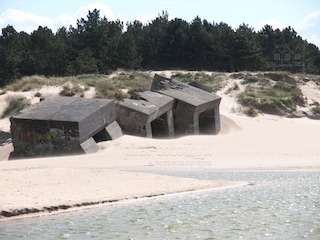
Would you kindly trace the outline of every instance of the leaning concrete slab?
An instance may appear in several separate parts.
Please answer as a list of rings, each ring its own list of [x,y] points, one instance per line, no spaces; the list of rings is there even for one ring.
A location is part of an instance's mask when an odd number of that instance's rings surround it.
[[[116,139],[122,136],[123,135],[122,130],[119,125],[116,121],[114,121],[105,128],[108,134],[112,140]]]
[[[80,144],[81,148],[83,149],[86,154],[94,153],[98,151],[99,149],[96,142],[95,141],[92,137]]]
[[[80,145],[102,130],[116,119],[114,100],[89,99],[72,97],[56,97],[50,98],[33,105],[30,107],[11,117],[11,132],[14,149],[12,158],[21,156],[25,157],[40,156],[47,156],[61,154],[79,153],[84,152]]]
[[[176,135],[197,134],[217,134],[220,130],[220,115],[219,108],[221,97],[203,90],[197,87],[194,87],[156,74],[152,83],[151,90],[171,97],[175,99],[175,103],[173,109],[174,127]]]
[[[172,106],[174,102],[173,98],[155,92],[147,91],[136,94],[133,98],[129,99],[124,99],[116,103],[117,121],[121,127],[125,134],[146,137],[173,137],[174,133],[173,125],[172,110]]]

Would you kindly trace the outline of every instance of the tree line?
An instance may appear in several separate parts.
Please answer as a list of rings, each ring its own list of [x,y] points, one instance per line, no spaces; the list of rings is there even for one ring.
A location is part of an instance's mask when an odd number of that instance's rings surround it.
[[[247,71],[272,70],[272,63],[291,71],[301,71],[304,63],[306,73],[320,74],[320,52],[318,47],[302,39],[292,27],[288,27],[282,30],[276,29],[269,25],[265,25],[261,30],[256,31],[245,23],[234,29],[226,23],[211,23],[199,17],[194,18],[190,23],[180,18],[169,20],[168,13],[164,12],[146,25],[138,21],[124,23],[119,20],[110,21],[105,17],[100,17],[100,10],[94,9],[93,11],[89,11],[87,17],[79,19],[76,27],[63,27],[54,32],[47,27],[41,27],[29,34],[23,31],[17,32],[14,27],[9,25],[3,29],[0,38],[0,87],[16,79],[28,75],[65,76],[92,73],[101,73],[106,74],[118,68],[129,69],[155,70],[168,69],[200,70],[221,71]],[[289,66],[283,63],[291,59],[274,58],[274,56],[293,51],[299,55],[296,66]]]

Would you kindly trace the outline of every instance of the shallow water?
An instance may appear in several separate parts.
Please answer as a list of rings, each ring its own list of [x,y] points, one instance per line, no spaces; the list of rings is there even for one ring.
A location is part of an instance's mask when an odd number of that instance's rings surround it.
[[[230,188],[222,190],[212,190],[131,201],[90,209],[30,219],[0,223],[0,239],[320,239],[320,172],[211,172],[153,172],[157,173],[191,178],[245,181],[254,182],[254,185],[236,188]]]

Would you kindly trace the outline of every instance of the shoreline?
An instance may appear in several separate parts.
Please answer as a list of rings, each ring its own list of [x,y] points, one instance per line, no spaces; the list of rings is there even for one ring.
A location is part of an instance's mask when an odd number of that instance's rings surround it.
[[[241,169],[224,169],[202,168],[167,168],[144,166],[135,166],[127,167],[123,166],[118,169],[114,168],[100,169],[102,175],[108,174],[122,176],[109,184],[108,190],[102,188],[99,190],[106,193],[105,197],[97,196],[89,196],[95,194],[92,184],[84,187],[80,196],[68,204],[71,195],[78,195],[74,193],[65,194],[75,186],[71,182],[71,186],[54,194],[63,196],[57,202],[51,199],[55,196],[50,194],[50,189],[47,181],[42,186],[30,185],[30,189],[33,190],[46,188],[47,193],[38,194],[34,192],[29,196],[20,197],[11,193],[8,202],[16,197],[23,201],[30,198],[41,198],[41,194],[52,197],[47,203],[38,205],[30,202],[29,206],[19,207],[19,203],[10,202],[9,206],[0,209],[0,222],[14,221],[21,219],[45,216],[55,214],[66,213],[72,211],[79,211],[90,208],[101,207],[112,204],[118,204],[124,202],[149,199],[161,197],[168,197],[176,195],[195,193],[203,191],[215,191],[230,188],[248,186],[253,184],[245,181],[232,181],[206,180],[178,177],[163,174],[163,172],[173,172],[177,171],[184,172],[260,172],[319,172],[320,168],[287,167],[285,168],[263,168],[257,169],[253,168]],[[16,168],[8,168],[2,169],[2,171],[15,172],[30,172],[41,172],[45,175],[50,172],[56,173],[62,170],[67,174],[74,171],[89,171],[90,176],[99,178],[96,173],[97,169],[83,169],[80,165],[80,169],[46,168],[40,165],[39,168],[21,169],[20,167]],[[144,191],[140,191],[141,181],[136,179],[144,180],[153,182],[153,186],[148,186]],[[135,188],[126,188],[119,190],[117,181],[121,178],[120,184],[127,183],[133,181],[132,186]],[[23,186],[19,184],[12,187],[12,193],[19,192],[23,192]],[[76,178],[74,184],[81,184]],[[60,189],[61,183],[59,188],[56,184],[55,189]],[[160,189],[155,188],[159,183]],[[4,206],[3,205],[0,198],[0,206]],[[87,195],[83,196],[84,191]],[[4,193],[0,191],[3,197]],[[36,175],[34,173],[29,175]],[[3,174],[0,179],[3,178]]]
[[[108,206],[139,201],[145,201],[151,199],[156,199],[160,198],[173,197],[177,195],[181,195],[197,193],[201,192],[214,191],[221,191],[226,189],[233,188],[243,187],[251,185],[250,183],[246,182],[238,182],[225,181],[226,185],[216,187],[199,189],[189,189],[176,192],[160,193],[153,195],[148,195],[136,197],[119,199],[107,200],[100,201],[96,202],[84,202],[76,204],[73,206],[55,206],[45,207],[42,209],[29,209],[36,212],[24,213],[19,214],[19,212],[27,209],[13,210],[18,214],[10,217],[3,216],[1,212],[0,217],[0,224],[4,222],[16,221],[31,218],[36,218],[46,216],[64,214],[71,212],[85,210],[95,208]],[[50,211],[48,209],[54,209]]]

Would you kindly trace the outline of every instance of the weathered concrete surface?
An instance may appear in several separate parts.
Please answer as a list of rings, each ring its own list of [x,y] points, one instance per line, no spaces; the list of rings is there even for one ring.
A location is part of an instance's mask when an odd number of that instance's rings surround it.
[[[176,101],[174,105],[173,112],[175,135],[195,134],[217,134],[220,130],[220,117],[219,106],[221,101],[221,97],[203,90],[171,79],[166,78],[156,74],[150,90],[175,98]]]
[[[87,140],[80,144],[81,148],[83,149],[86,154],[88,154],[96,152],[99,150],[98,146],[94,139],[92,137],[88,139]]]
[[[172,106],[174,102],[173,98],[155,92],[147,91],[135,95],[133,99],[124,99],[116,103],[117,121],[122,129],[124,133],[137,136],[150,137],[158,136],[162,135],[163,136],[172,137],[174,133],[173,125],[172,112]]]
[[[86,141],[110,124],[116,120],[114,100],[89,99],[70,97],[57,97],[50,98],[33,105],[17,114],[11,117],[11,132],[14,149],[13,157],[48,156],[58,154],[78,153],[83,152],[80,144]]]
[[[122,130],[118,123],[116,122],[118,121],[114,121],[105,128],[108,134],[112,140],[116,139],[122,136],[123,135]]]

